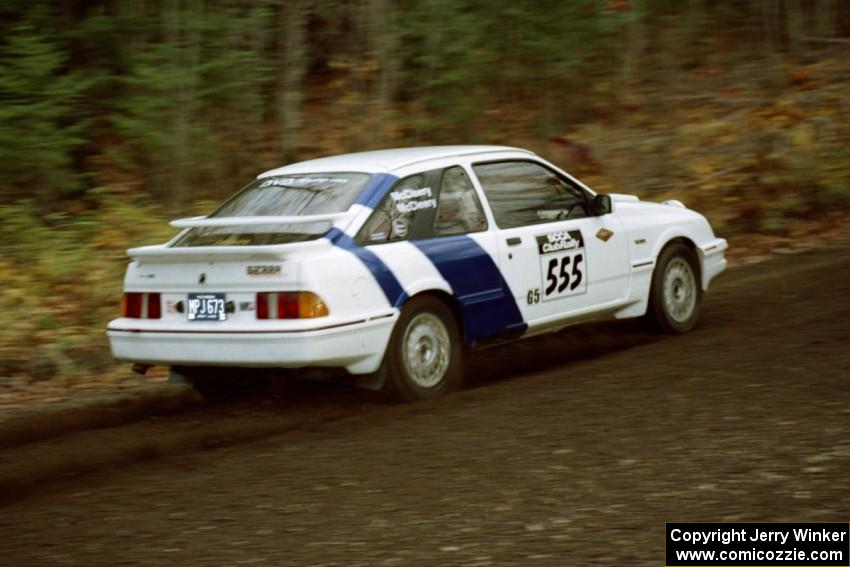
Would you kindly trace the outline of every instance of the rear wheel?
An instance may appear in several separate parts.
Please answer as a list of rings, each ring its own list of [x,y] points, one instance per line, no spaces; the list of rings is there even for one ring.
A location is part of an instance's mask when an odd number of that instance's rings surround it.
[[[664,248],[659,256],[652,279],[647,317],[652,326],[665,333],[678,334],[687,332],[694,328],[698,320],[701,307],[702,291],[699,280],[698,260],[691,249],[681,243],[674,243]]]
[[[269,381],[267,377],[262,376],[256,371],[242,368],[190,367],[174,367],[172,371],[186,378],[204,399],[214,402],[246,399],[262,395],[267,389]]]
[[[463,381],[461,340],[456,322],[449,308],[437,298],[425,296],[411,300],[404,308],[393,332],[384,361],[383,370],[387,372],[385,387],[397,397],[405,401],[413,401],[437,397],[461,387]]]

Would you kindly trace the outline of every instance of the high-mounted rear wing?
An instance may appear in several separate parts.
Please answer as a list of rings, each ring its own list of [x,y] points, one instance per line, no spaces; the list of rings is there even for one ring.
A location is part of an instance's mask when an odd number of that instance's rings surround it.
[[[312,215],[290,216],[243,216],[212,218],[200,216],[175,220],[170,222],[171,226],[178,228],[205,228],[250,225],[291,224],[307,224],[321,222],[333,222],[348,219],[352,216],[350,212],[334,213]]]
[[[325,238],[301,242],[271,245],[172,247],[165,245],[158,245],[138,247],[127,250],[127,254],[133,259],[143,262],[170,263],[180,263],[190,261],[196,261],[209,262],[221,260],[280,260],[323,251],[331,248],[334,245]]]
[[[161,262],[210,261],[222,259],[258,260],[262,259],[277,260],[317,251],[329,248],[332,244],[325,239],[272,245],[173,247],[171,245],[180,235],[165,245],[144,246],[127,250],[127,254],[136,260]],[[305,224],[327,222],[336,224],[340,221],[351,221],[358,211],[298,216],[251,216],[211,218],[207,217],[192,217],[170,221],[171,226],[184,229],[193,228],[212,228],[217,227],[286,224]]]

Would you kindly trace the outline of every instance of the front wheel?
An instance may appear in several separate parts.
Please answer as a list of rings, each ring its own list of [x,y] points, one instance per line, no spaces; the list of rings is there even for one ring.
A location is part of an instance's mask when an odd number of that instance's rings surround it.
[[[675,243],[666,247],[660,254],[652,277],[647,318],[653,327],[665,333],[680,334],[690,331],[697,323],[701,307],[702,291],[699,280],[698,261],[693,251],[683,244]]]
[[[411,300],[404,308],[393,332],[384,361],[384,370],[388,373],[385,386],[397,397],[405,401],[413,401],[437,397],[461,387],[463,381],[461,340],[455,319],[449,308],[437,298],[427,296]]]

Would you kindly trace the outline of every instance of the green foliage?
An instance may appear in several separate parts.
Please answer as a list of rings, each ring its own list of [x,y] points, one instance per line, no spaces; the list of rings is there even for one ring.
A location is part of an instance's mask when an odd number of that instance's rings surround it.
[[[565,109],[574,110],[572,94],[588,80],[588,62],[612,61],[618,45],[614,32],[621,19],[616,14],[600,9],[597,2],[567,2],[557,1],[496,3],[471,0],[417,0],[400,3],[397,23],[403,48],[401,52],[402,68],[401,95],[426,108],[428,114],[420,129],[431,128],[457,130],[482,109],[482,103],[496,104],[530,98],[542,105],[549,119],[564,119]]]
[[[423,122],[414,125],[419,128],[440,128],[461,123],[472,115],[478,107],[492,72],[489,65],[490,53],[486,40],[486,28],[480,14],[473,11],[463,2],[451,0],[427,0],[403,3],[396,23],[399,27],[399,36],[403,46],[401,56],[402,61],[401,96],[411,99],[431,113]]]
[[[0,26],[0,59],[3,63],[0,67],[0,179],[4,181],[3,200],[24,195],[35,196],[43,206],[58,197],[67,196],[78,187],[78,172],[73,170],[71,152],[84,143],[81,134],[86,118],[79,114],[78,102],[90,84],[80,73],[68,71],[65,67],[67,58],[60,43],[52,32],[55,28],[45,12],[37,7],[30,10],[19,20]]]
[[[126,53],[127,72],[117,78],[124,95],[115,101],[112,124],[128,140],[121,149],[122,163],[145,174],[148,185],[160,194],[170,196],[174,204],[183,205],[192,198],[190,182],[201,180],[208,185],[218,181],[222,173],[252,165],[265,100],[264,91],[269,82],[269,61],[263,57],[270,11],[262,6],[242,9],[226,5],[200,18],[191,4],[158,14],[138,16],[131,37],[139,48]]]
[[[165,240],[174,233],[158,209],[138,202],[129,202],[102,191],[92,191],[88,197],[98,205],[96,209],[75,215],[55,213],[45,217],[31,200],[0,206],[0,279],[5,283],[0,297],[0,375],[21,374],[44,378],[86,370],[97,370],[111,364],[104,334],[104,323],[118,314],[122,276],[126,265],[125,248]]]

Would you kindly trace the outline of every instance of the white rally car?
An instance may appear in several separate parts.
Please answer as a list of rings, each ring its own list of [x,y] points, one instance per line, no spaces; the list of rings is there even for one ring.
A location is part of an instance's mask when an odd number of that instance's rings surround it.
[[[645,317],[663,331],[682,334],[695,326],[703,292],[725,267],[726,240],[715,236],[706,218],[677,202],[649,203],[630,195],[597,195],[576,179],[528,150],[496,146],[456,146],[383,150],[306,161],[265,172],[208,216],[171,222],[182,231],[166,244],[130,249],[121,317],[110,322],[107,330],[114,357],[146,369],[148,365],[171,365],[173,376],[189,380],[207,397],[220,397],[261,383],[253,368],[344,368],[367,387],[386,388],[407,401],[432,397],[457,388],[462,382],[461,358],[464,347],[479,347],[551,331],[592,319]]]

